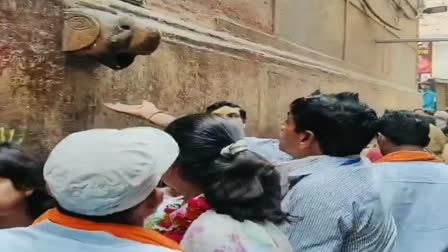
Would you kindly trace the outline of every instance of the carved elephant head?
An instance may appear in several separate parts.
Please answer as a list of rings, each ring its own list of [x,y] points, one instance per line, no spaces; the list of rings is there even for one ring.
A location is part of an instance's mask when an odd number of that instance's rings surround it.
[[[137,55],[149,55],[155,51],[160,43],[161,36],[159,31],[146,25],[141,21],[133,17],[115,14],[110,12],[84,8],[74,8],[66,10],[65,15],[65,21],[63,35],[63,51],[71,54],[85,56],[93,57],[101,63],[115,70],[119,70],[127,67],[132,64]]]

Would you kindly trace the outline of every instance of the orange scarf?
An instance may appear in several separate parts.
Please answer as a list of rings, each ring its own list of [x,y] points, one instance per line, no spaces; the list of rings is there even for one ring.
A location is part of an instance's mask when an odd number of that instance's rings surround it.
[[[98,223],[69,216],[62,214],[56,209],[51,209],[45,213],[34,222],[34,225],[39,224],[47,220],[63,226],[75,229],[87,231],[101,231],[109,233],[120,238],[135,241],[141,243],[164,247],[174,250],[182,251],[182,248],[177,243],[155,231],[149,230],[145,230],[144,228],[127,225],[114,224]]]
[[[375,162],[376,163],[391,162],[406,162],[419,161],[434,162],[438,162],[438,163],[442,162],[439,158],[429,153],[422,151],[398,151],[400,152],[395,152],[387,155],[385,156],[381,159]]]

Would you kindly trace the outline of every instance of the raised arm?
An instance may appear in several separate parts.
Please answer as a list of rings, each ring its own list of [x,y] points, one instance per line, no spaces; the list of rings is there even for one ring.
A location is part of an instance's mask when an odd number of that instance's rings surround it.
[[[170,123],[176,119],[175,117],[159,109],[152,103],[144,99],[140,105],[131,105],[119,103],[103,103],[106,107],[117,112],[123,113],[145,119],[158,126],[163,128],[167,127]]]

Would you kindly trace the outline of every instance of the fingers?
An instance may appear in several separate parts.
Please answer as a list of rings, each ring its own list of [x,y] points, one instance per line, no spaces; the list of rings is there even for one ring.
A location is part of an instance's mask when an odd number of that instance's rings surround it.
[[[110,109],[120,111],[124,110],[126,111],[140,108],[142,106],[140,105],[130,105],[119,103],[104,103],[103,105]]]
[[[115,104],[109,103],[104,103],[104,106],[114,111],[127,114],[136,116],[140,116],[141,112],[142,105],[128,105],[120,103],[113,103]]]

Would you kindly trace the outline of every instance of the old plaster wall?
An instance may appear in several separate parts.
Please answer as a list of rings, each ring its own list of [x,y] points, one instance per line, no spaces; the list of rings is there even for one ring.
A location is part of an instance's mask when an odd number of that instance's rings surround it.
[[[55,1],[14,1],[6,0],[0,2],[0,125],[9,128],[16,129],[18,135],[26,135],[26,141],[33,144],[35,150],[48,148],[64,134],[68,132],[63,130],[70,128],[77,128],[75,120],[71,120],[74,110],[70,104],[74,90],[72,86],[64,81],[64,56],[60,50],[61,32],[63,20],[62,15],[62,5]]]
[[[123,127],[142,124],[140,120],[106,110],[101,103],[116,101],[138,103],[142,99],[148,99],[176,115],[200,111],[213,102],[220,100],[231,100],[244,106],[249,112],[249,133],[258,136],[277,136],[279,122],[284,119],[289,104],[293,99],[310,93],[319,88],[327,92],[346,90],[360,92],[361,98],[380,111],[386,108],[415,108],[419,102],[415,89],[415,53],[413,45],[377,46],[373,39],[402,36],[416,37],[416,22],[401,21],[402,31],[391,32],[362,11],[362,7],[339,0],[315,1],[314,5],[304,4],[311,1],[235,0],[210,1],[201,0],[183,1],[147,0],[144,8],[130,5],[118,0],[65,1],[68,7],[81,3],[83,7],[112,9],[121,14],[134,16],[161,30],[164,38],[159,49],[150,57],[138,57],[134,64],[122,71],[113,71],[90,60],[68,57],[60,52],[63,4],[56,0],[27,1],[23,0],[3,0],[0,4],[0,112],[2,125],[19,128],[35,150],[45,153],[59,139],[73,131],[96,127]],[[300,16],[316,11],[316,15]],[[287,12],[288,8],[297,12]]]

